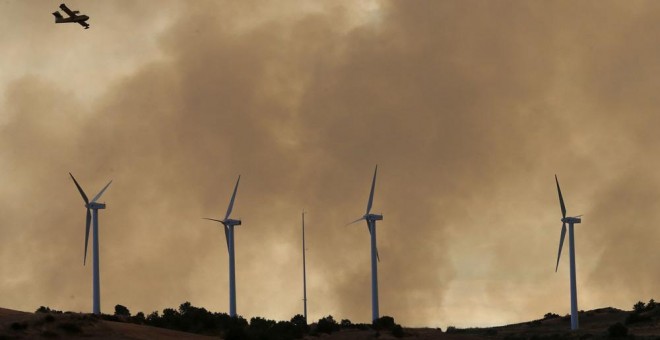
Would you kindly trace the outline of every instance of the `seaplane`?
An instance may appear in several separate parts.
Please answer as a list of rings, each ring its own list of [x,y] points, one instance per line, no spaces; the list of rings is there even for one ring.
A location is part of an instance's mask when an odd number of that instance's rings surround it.
[[[69,16],[65,18],[57,11],[52,13],[55,17],[55,23],[77,23],[84,27],[85,29],[89,29],[89,25],[86,21],[90,18],[86,15],[79,15],[80,11],[72,11],[64,4],[62,4],[58,7]]]

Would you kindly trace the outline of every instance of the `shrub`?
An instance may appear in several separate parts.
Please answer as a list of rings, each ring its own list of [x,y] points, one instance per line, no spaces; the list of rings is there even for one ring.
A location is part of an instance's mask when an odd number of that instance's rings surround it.
[[[544,315],[544,319],[549,319],[557,318],[561,317],[557,314],[549,312]]]
[[[383,316],[373,321],[373,325],[376,330],[392,330],[395,325],[394,318],[389,316]]]
[[[353,328],[353,324],[352,323],[349,319],[342,319],[340,323],[341,328],[345,329],[349,328]]]
[[[250,320],[250,324],[249,327],[251,331],[266,332],[271,328],[277,323],[274,321],[259,317],[254,317]]]
[[[608,328],[609,337],[613,338],[626,337],[628,334],[628,328],[621,323],[617,322]]]
[[[305,334],[309,332],[309,327],[305,318],[303,315],[297,314],[290,321],[294,328],[294,334],[293,334],[295,338],[299,338],[303,336]]]
[[[131,321],[137,324],[141,324],[145,323],[146,318],[143,312],[139,312],[134,316],[132,317]]]
[[[329,334],[335,331],[339,331],[339,326],[332,316],[330,314],[329,316],[319,319],[316,330],[320,333],[327,333]]]
[[[117,316],[130,317],[131,315],[131,314],[128,308],[122,305],[117,304],[115,307],[115,310],[114,315]]]
[[[639,301],[633,307],[633,311],[637,313],[641,313],[645,308],[645,304],[643,302]]]
[[[50,313],[61,314],[62,312],[63,311],[59,311],[52,309],[48,308],[50,307],[41,306],[34,312],[37,313]]]
[[[405,334],[401,325],[396,324],[392,329],[392,335],[398,338],[400,338],[404,336]]]

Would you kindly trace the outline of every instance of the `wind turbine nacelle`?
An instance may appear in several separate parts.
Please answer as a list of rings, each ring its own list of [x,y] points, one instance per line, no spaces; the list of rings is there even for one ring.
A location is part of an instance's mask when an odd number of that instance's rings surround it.
[[[372,214],[367,214],[369,215],[365,215],[365,219],[368,220],[383,220],[383,216],[382,215]]]
[[[234,226],[241,225],[241,220],[227,219],[226,218],[225,223],[226,225],[230,225]]]
[[[89,209],[104,209],[106,208],[106,204],[105,203],[101,203],[93,202],[94,203],[90,203],[88,206]]]
[[[577,224],[581,223],[581,218],[577,217],[567,217],[562,219],[562,222],[572,224]]]

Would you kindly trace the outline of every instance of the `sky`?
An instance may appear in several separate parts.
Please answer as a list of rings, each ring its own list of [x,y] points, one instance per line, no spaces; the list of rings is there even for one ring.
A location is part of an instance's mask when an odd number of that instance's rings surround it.
[[[147,313],[187,302],[218,312],[228,312],[228,257],[222,228],[202,217],[223,218],[236,178],[241,175],[233,216],[244,221],[236,230],[237,313],[249,319],[255,315],[284,321],[302,312],[301,211],[306,212],[309,320],[327,316],[369,323],[371,315],[369,234],[365,224],[347,224],[364,214],[374,167],[379,165],[373,211],[385,215],[378,225],[380,312],[407,326],[458,327],[498,325],[541,318],[545,313],[570,313],[568,251],[565,247],[557,273],[555,267],[561,224],[554,174],[559,177],[569,216],[583,214],[582,224],[575,226],[579,310],[611,306],[629,310],[636,301],[659,297],[660,267],[660,173],[658,167],[660,114],[660,3],[656,1],[360,1],[184,1],[168,0],[68,2],[69,7],[90,16],[88,31],[75,24],[54,25],[52,15],[60,1],[6,0],[1,2],[0,47],[0,307],[32,311],[43,305],[62,310],[91,312],[91,265],[83,266],[85,207],[68,173],[73,173],[91,198],[112,178],[113,182],[102,198],[108,207],[100,213],[101,310],[111,314],[116,304]]]

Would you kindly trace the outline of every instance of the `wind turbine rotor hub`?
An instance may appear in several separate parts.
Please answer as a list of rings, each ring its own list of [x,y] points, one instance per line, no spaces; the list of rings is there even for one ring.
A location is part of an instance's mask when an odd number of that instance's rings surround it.
[[[562,223],[577,224],[581,223],[581,218],[579,217],[566,217],[561,219]]]
[[[226,219],[222,222],[227,226],[234,226],[241,225],[241,220],[227,219]]]
[[[373,221],[382,220],[383,218],[383,216],[382,215],[372,214],[368,214],[364,215],[364,217],[365,220]]]

